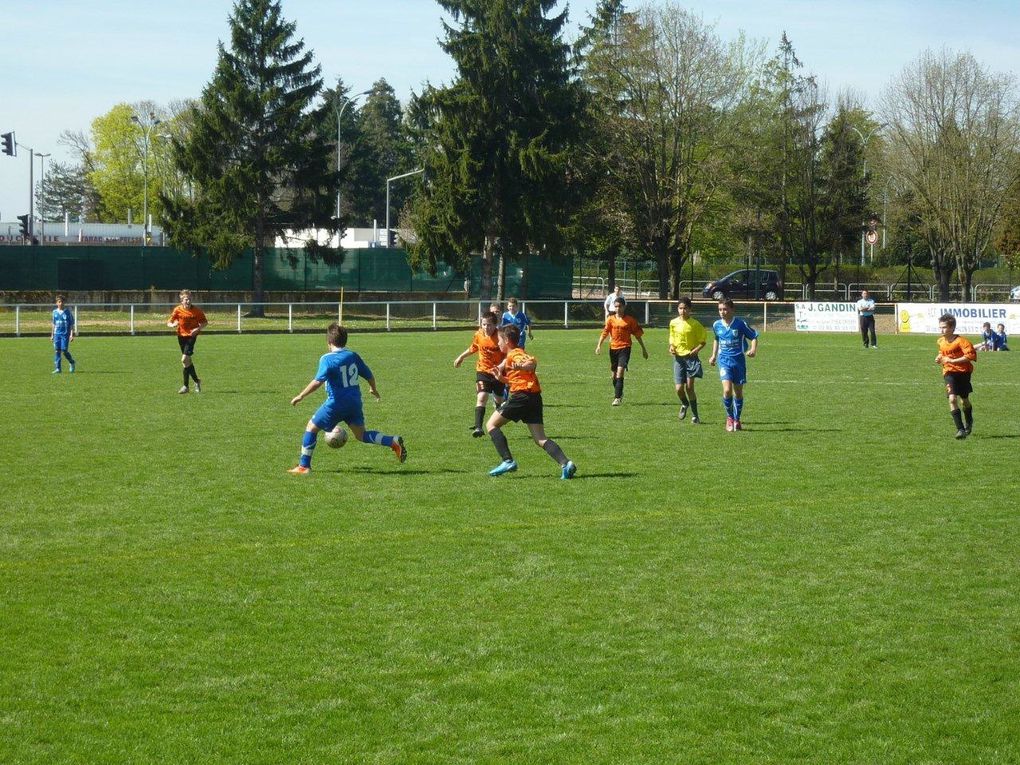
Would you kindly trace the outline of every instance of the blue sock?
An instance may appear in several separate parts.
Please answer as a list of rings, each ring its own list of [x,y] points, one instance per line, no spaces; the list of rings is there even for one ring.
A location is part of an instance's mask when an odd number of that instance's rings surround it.
[[[54,362],[56,371],[61,369],[61,353],[59,350],[55,352]]]
[[[732,403],[733,399],[725,397],[722,400],[723,404],[727,417],[732,417]]]
[[[743,398],[734,398],[734,419],[740,420],[744,402]]]
[[[303,436],[301,453],[299,465],[306,468],[310,467],[313,451],[315,449],[317,440],[317,433],[306,431]]]
[[[392,436],[382,434],[377,431],[365,431],[363,439],[362,439],[364,443],[370,443],[386,447],[390,447],[394,441],[394,437]]]

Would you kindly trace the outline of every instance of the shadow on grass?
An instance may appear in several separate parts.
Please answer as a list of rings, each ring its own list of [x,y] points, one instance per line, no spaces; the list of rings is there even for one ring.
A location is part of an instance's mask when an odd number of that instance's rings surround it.
[[[988,439],[1020,439],[1020,434],[982,434],[978,435],[971,435],[970,438],[977,438],[981,440]]]
[[[315,469],[315,473],[327,473],[343,475],[362,474],[400,476],[414,476],[444,474],[466,474],[476,472],[460,469],[445,468],[419,469],[407,469],[396,466],[387,468],[365,467],[354,468],[349,466],[333,469]]]

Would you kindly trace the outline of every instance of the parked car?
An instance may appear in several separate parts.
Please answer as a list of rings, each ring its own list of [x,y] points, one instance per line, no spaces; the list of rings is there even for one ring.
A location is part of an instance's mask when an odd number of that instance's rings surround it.
[[[756,299],[772,301],[783,299],[783,286],[777,271],[761,269],[742,269],[726,275],[719,279],[708,283],[703,290],[703,297],[719,300],[725,298],[748,299]],[[755,288],[755,281],[756,275],[759,279],[757,292]]]
[[[1016,286],[1011,289],[1010,294],[1010,302],[1020,302],[1020,286]]]

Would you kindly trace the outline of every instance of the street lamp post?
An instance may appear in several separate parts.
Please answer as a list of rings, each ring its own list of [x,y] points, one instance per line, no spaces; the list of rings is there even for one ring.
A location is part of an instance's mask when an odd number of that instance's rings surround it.
[[[863,165],[862,170],[863,180],[867,183],[867,159],[866,152],[868,143],[871,137],[879,130],[886,125],[884,122],[873,127],[865,134],[860,131],[856,126],[850,125],[850,128],[862,139],[862,147]],[[861,248],[860,265],[865,266],[865,252],[866,234],[862,229],[861,238]]]
[[[338,106],[335,102],[333,106],[336,116],[337,128],[336,169],[338,176],[337,180],[336,209],[336,219],[339,220],[341,215],[341,195],[339,175],[341,168],[341,119],[344,112],[348,106],[363,96],[370,94],[372,91],[362,91],[346,99]]]
[[[392,177],[386,179],[386,217],[385,221],[386,239],[386,247],[390,247],[390,185],[392,181],[423,173],[424,169],[422,168]]]
[[[151,110],[148,115],[150,120],[145,124],[139,119],[137,115],[132,115],[131,120],[142,127],[144,139],[143,144],[143,238],[142,247],[148,246],[149,234],[148,201],[147,194],[147,188],[148,178],[147,169],[150,135],[153,128],[162,123]]]
[[[45,179],[45,159],[52,155],[49,153],[34,152],[34,156],[40,159],[40,173],[39,190],[40,196],[43,192],[43,188]],[[39,211],[41,234],[45,243],[45,220],[42,203],[39,204]]]

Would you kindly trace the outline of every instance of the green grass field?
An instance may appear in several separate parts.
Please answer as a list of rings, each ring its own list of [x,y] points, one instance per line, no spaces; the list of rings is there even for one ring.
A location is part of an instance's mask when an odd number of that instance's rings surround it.
[[[653,357],[633,360],[623,407],[612,408],[606,356],[594,357],[595,331],[538,331],[528,349],[539,357],[548,432],[579,466],[569,483],[518,424],[507,431],[521,470],[495,480],[486,474],[499,461],[489,440],[470,438],[474,369],[451,367],[471,332],[352,335],[379,381],[383,401],[365,400],[367,426],[405,436],[411,456],[400,466],[388,449],[354,443],[337,452],[319,445],[310,477],[290,477],[304,424],[323,394],[292,408],[288,400],[310,380],[325,343],[322,335],[203,335],[195,358],[205,392],[180,397],[179,355],[174,337],[82,337],[73,344],[79,372],[51,377],[52,350],[46,338],[1,339],[3,416],[0,420],[0,763],[560,763],[1020,763],[1020,499],[1015,470],[1020,424],[1016,354],[981,354],[975,378],[975,435],[957,443],[936,367],[933,337],[881,337],[878,351],[863,351],[856,337],[769,333],[749,366],[744,433],[724,433],[717,374],[709,368],[699,388],[704,425],[678,424],[664,329],[645,335]]]

